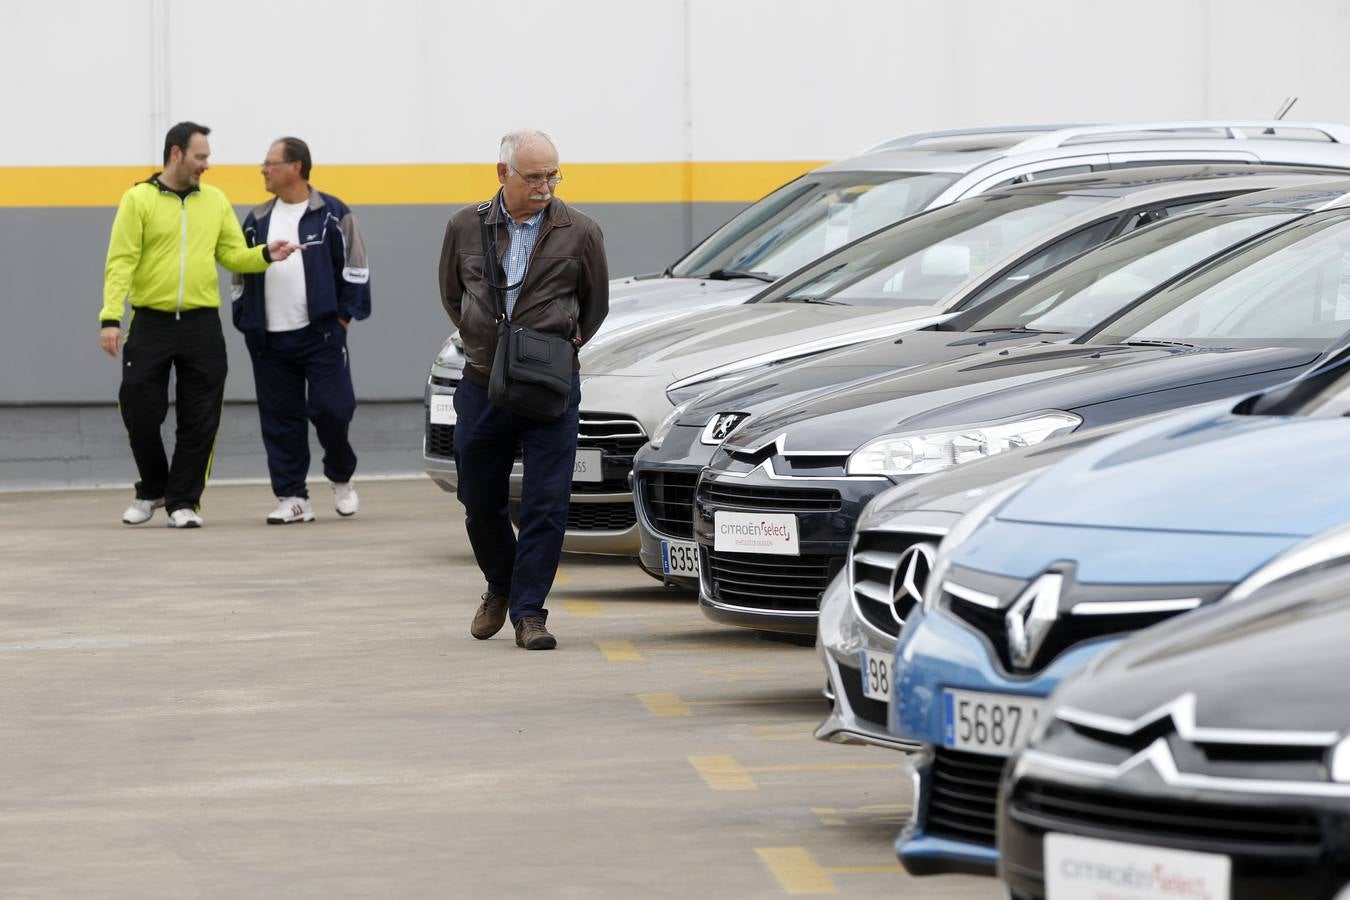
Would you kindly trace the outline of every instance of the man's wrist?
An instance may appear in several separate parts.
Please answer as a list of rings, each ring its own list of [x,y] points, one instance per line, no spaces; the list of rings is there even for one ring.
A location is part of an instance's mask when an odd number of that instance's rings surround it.
[[[262,254],[264,261],[270,264],[273,262],[268,245],[263,243],[262,248]]]
[[[101,328],[116,327],[120,327],[120,320],[116,319],[101,319]]]

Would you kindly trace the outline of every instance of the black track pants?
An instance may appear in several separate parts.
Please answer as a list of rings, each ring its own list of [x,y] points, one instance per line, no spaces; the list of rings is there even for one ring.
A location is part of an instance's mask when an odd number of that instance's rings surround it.
[[[184,311],[178,319],[174,314],[142,309],[136,310],[123,350],[122,381],[118,398],[140,479],[135,486],[138,499],[164,499],[167,512],[182,508],[197,509],[208,476],[221,412],[227,368],[226,350],[218,310],[211,308]],[[160,431],[167,414],[169,373],[172,367],[176,377],[176,440],[171,464],[167,458]]]

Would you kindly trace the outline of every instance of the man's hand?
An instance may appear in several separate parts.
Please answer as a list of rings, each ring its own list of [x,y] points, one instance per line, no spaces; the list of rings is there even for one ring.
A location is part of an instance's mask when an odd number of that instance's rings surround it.
[[[269,256],[273,262],[283,261],[294,252],[300,249],[299,245],[283,240],[277,240],[269,243],[267,247]]]
[[[338,321],[340,325],[344,328],[344,331],[348,330],[350,321],[349,319],[345,319],[339,318]]]
[[[120,326],[107,326],[101,328],[100,333],[99,340],[101,348],[109,355],[115,358],[118,354],[121,348],[122,340],[122,331]]]

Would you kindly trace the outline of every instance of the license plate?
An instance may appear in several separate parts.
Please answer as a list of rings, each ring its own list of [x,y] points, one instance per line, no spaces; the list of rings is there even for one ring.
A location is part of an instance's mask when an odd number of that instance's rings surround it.
[[[1213,900],[1228,900],[1230,894],[1231,860],[1223,855],[1185,851],[1051,833],[1044,838],[1044,868],[1047,900],[1062,898],[1083,898],[1087,900],[1178,898],[1209,898]]]
[[[791,514],[733,513],[719,510],[714,513],[714,550],[719,551],[799,556],[797,517]]]
[[[575,458],[573,482],[603,482],[602,467],[603,452],[598,449],[577,449]]]
[[[955,690],[945,690],[944,695],[944,745],[951,748],[999,756],[1008,756],[1026,741],[1035,724],[1043,703],[1041,699],[1021,697],[1016,695]]]
[[[699,574],[697,548],[694,543],[662,540],[661,545],[663,572],[665,574],[697,578]]]
[[[869,653],[864,650],[861,654],[861,671],[864,695],[868,698],[887,703],[891,701],[891,665],[890,658],[883,654]]]
[[[457,417],[453,404],[454,394],[431,394],[430,399],[430,423],[440,425],[456,425]]]

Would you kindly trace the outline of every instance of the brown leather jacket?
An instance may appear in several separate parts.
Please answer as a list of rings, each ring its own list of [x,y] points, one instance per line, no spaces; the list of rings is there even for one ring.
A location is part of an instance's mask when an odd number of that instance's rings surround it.
[[[587,341],[596,333],[608,313],[608,270],[601,230],[594,221],[554,197],[549,203],[512,316],[513,322],[545,332]],[[496,300],[484,279],[482,239],[478,206],[468,206],[456,212],[447,223],[439,266],[439,281],[442,303],[455,327],[459,329],[466,359],[465,376],[484,385],[489,379],[496,347]],[[498,256],[494,278],[497,284],[506,284],[502,261],[509,242],[499,195],[492,199],[487,218],[488,226],[498,230]]]

